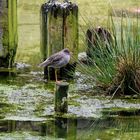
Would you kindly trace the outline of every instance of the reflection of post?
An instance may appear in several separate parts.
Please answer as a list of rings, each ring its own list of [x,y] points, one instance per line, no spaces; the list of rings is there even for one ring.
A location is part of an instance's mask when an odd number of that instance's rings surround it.
[[[42,123],[41,125],[41,129],[40,132],[42,136],[54,136],[55,131],[55,127],[54,123],[55,125],[55,120],[47,120],[47,121]]]
[[[77,119],[70,119],[59,117],[54,118],[56,119],[55,122],[55,137],[58,138],[66,138],[68,140],[76,140],[77,123]]]
[[[16,130],[16,121],[13,121],[9,120],[8,123],[8,131],[11,132]]]
[[[68,140],[76,140],[77,124],[77,119],[71,119],[59,117],[56,116],[54,119],[55,120],[47,120],[46,122],[42,123],[40,131],[41,135],[44,136],[52,137],[54,136],[56,138],[64,138]]]
[[[66,82],[60,82],[62,83],[57,83],[56,85],[55,100],[55,110],[56,112],[67,113],[68,107],[67,100],[68,92],[69,84]]]
[[[67,135],[67,140],[76,140],[77,132],[77,119],[69,119],[68,122]]]
[[[67,136],[67,118],[56,117],[55,124],[55,137],[58,138],[66,138]]]

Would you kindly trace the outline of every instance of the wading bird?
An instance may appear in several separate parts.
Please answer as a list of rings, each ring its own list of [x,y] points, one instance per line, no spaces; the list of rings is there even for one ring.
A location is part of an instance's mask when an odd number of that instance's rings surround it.
[[[56,82],[59,82],[57,78],[57,69],[59,69],[63,67],[69,63],[70,59],[70,55],[71,55],[70,51],[66,48],[62,50],[61,51],[56,53],[52,55],[43,62],[40,64],[38,65],[41,67],[47,67],[45,66],[51,67],[55,69],[55,76]]]

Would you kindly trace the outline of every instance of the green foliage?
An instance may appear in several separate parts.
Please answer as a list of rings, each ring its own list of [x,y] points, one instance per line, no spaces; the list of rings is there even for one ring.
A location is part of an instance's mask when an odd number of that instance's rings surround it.
[[[90,56],[88,61],[92,62],[94,66],[91,71],[91,66],[89,65],[90,69],[86,67],[86,70],[81,70],[91,77],[94,77],[95,83],[96,81],[96,86],[99,85],[106,89],[109,93],[113,94],[113,95],[117,93],[130,94],[136,93],[139,94],[140,88],[140,79],[139,81],[140,75],[140,42],[139,31],[140,29],[138,25],[139,23],[139,19],[137,18],[134,20],[127,15],[126,15],[124,19],[123,14],[121,19],[122,20],[120,20],[116,22],[114,18],[111,16],[109,17],[108,24],[109,26],[107,27],[112,35],[112,41],[103,41],[98,34],[97,34],[93,36],[97,36],[96,41],[96,46],[94,41],[91,47],[90,45],[90,54],[92,54],[92,56]],[[86,44],[85,45],[87,48]]]

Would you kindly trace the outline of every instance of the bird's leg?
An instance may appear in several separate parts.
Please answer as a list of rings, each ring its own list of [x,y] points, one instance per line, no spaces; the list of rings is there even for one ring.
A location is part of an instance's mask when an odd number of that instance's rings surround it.
[[[57,69],[55,69],[55,77],[56,83],[58,81],[57,78]]]
[[[59,83],[62,81],[58,81],[57,73],[57,69],[55,69],[55,77],[56,83],[60,84]]]
[[[55,69],[55,77],[56,83],[60,83],[60,81],[58,81],[57,73],[57,69]]]

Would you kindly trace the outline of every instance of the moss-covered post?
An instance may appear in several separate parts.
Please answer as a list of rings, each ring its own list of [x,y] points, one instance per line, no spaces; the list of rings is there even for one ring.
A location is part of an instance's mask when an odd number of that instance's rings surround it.
[[[11,68],[14,61],[15,53],[16,55],[17,43],[17,0],[0,0],[0,68],[4,67],[5,68]]]
[[[67,113],[68,107],[67,99],[69,86],[69,83],[65,82],[60,82],[62,83],[56,83],[55,99],[55,109],[56,113]]]
[[[69,49],[73,54],[70,63],[64,68],[60,69],[60,71],[58,71],[58,78],[61,79],[65,79],[71,77],[73,77],[76,65],[77,58],[78,52],[78,7],[76,4],[69,2],[59,2],[56,0],[54,1],[50,1],[42,5],[41,10],[41,51],[43,60],[44,60],[51,55],[65,48],[69,48]],[[55,78],[54,70],[55,69],[46,67],[44,70],[44,72],[45,78],[54,80]]]

